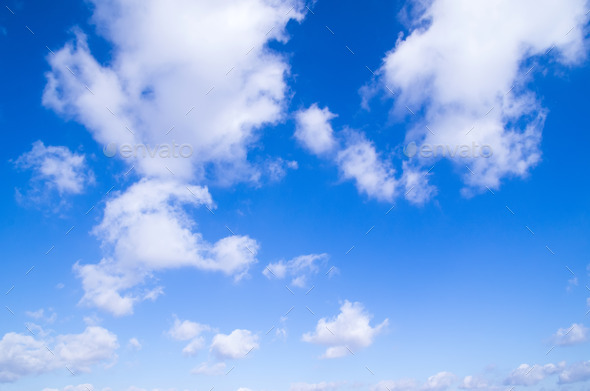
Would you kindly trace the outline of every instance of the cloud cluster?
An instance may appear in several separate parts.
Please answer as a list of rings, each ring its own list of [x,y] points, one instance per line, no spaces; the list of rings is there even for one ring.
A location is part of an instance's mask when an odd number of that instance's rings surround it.
[[[98,264],[75,264],[74,269],[81,281],[85,292],[81,302],[101,308],[119,316],[132,313],[134,304],[140,300],[153,299],[161,293],[161,288],[157,287],[143,293],[132,289],[143,283],[153,272],[183,267],[192,267],[200,270],[221,272],[238,280],[246,275],[250,265],[256,262],[256,253],[259,247],[258,243],[247,236],[235,235],[223,238],[214,243],[210,243],[203,239],[201,234],[194,230],[194,223],[183,207],[187,205],[214,207],[207,188],[196,186],[185,186],[178,182],[154,179],[139,181],[124,192],[118,194],[107,203],[102,221],[92,232],[100,239],[106,255]]]
[[[85,372],[90,371],[91,366],[101,362],[111,362],[117,359],[115,352],[119,347],[116,335],[100,326],[87,327],[81,334],[69,334],[59,335],[51,338],[41,332],[37,337],[11,332],[4,335],[0,341],[0,382],[12,382],[24,376],[44,373],[60,369],[65,369],[66,364],[71,370]]]
[[[84,32],[76,30],[76,38],[47,58],[51,67],[43,97],[44,105],[65,117],[74,119],[86,127],[99,144],[156,146],[178,144],[191,146],[192,155],[176,157],[140,154],[133,159],[125,159],[143,179],[109,201],[102,222],[93,230],[105,250],[104,257],[96,264],[77,264],[73,267],[84,288],[82,302],[119,315],[131,314],[137,301],[155,298],[162,293],[162,286],[146,291],[137,290],[153,273],[166,269],[187,267],[220,272],[239,280],[256,260],[258,243],[247,236],[233,235],[209,244],[196,229],[196,223],[184,209],[186,205],[214,207],[207,188],[191,185],[209,180],[230,184],[238,180],[257,180],[262,174],[247,162],[248,151],[260,136],[262,127],[282,121],[287,88],[284,80],[290,69],[285,59],[267,46],[269,40],[287,41],[285,26],[291,20],[302,20],[302,3],[297,0],[232,0],[220,2],[176,0],[164,4],[157,0],[110,1],[92,1],[92,20],[98,31],[112,46],[112,61],[105,65],[93,56]],[[271,180],[279,180],[288,168],[296,168],[296,163],[272,158],[264,170]],[[64,188],[77,189],[75,185],[62,180]]]
[[[370,325],[372,315],[367,312],[361,303],[345,301],[340,308],[340,313],[335,317],[331,319],[322,318],[318,321],[315,331],[303,335],[302,340],[306,342],[328,346],[322,358],[336,358],[344,356],[350,353],[349,349],[353,351],[357,349],[361,349],[370,346],[377,335],[384,331],[388,324],[388,319],[375,326]]]
[[[181,320],[175,317],[173,324],[166,334],[172,338],[179,341],[189,341],[182,351],[186,356],[193,356],[199,351],[207,346],[206,338],[203,334],[207,332],[215,332],[210,341],[209,348],[212,358],[218,361],[212,363],[204,362],[195,368],[190,372],[194,374],[217,375],[224,373],[226,366],[225,360],[240,359],[245,359],[250,352],[259,348],[259,338],[257,334],[245,329],[236,329],[228,334],[220,333],[210,326],[187,320]]]

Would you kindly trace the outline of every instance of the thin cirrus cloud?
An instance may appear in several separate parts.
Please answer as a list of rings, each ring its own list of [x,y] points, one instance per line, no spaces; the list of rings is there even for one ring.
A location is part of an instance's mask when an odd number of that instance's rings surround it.
[[[155,272],[165,269],[184,267],[221,272],[238,280],[247,274],[249,266],[255,262],[259,243],[247,236],[232,235],[210,244],[195,230],[196,222],[182,209],[188,205],[214,206],[206,188],[192,185],[209,179],[229,183],[244,179],[255,182],[263,174],[247,161],[247,152],[260,136],[262,127],[278,123],[284,117],[286,82],[289,67],[284,57],[265,46],[271,40],[285,42],[288,38],[284,28],[290,20],[300,21],[302,4],[297,0],[272,2],[258,0],[215,2],[178,0],[164,4],[156,0],[142,1],[107,1],[94,1],[92,20],[100,34],[112,44],[113,60],[107,65],[101,64],[93,55],[83,32],[75,29],[75,39],[47,58],[51,67],[43,96],[43,104],[66,118],[73,118],[84,126],[99,144],[130,145],[189,145],[192,152],[189,156],[176,158],[138,154],[134,159],[124,159],[142,179],[108,201],[102,222],[93,230],[105,250],[103,258],[95,264],[75,264],[74,269],[84,288],[82,303],[100,308],[118,316],[131,314],[136,303],[148,299],[155,300],[163,291],[162,286],[141,292],[136,288]],[[288,168],[295,169],[297,163],[274,160],[264,166],[265,174],[278,181]]]
[[[583,27],[588,19],[585,0],[572,0],[556,3],[549,0],[501,1],[492,4],[457,0],[435,0],[424,7],[422,12],[412,22],[411,32],[407,36],[399,38],[394,48],[386,55],[378,72],[381,84],[394,92],[394,112],[398,115],[416,113],[415,124],[406,134],[406,142],[454,147],[461,145],[490,145],[494,153],[486,159],[472,155],[448,157],[461,167],[468,165],[474,174],[464,169],[464,194],[500,187],[501,179],[526,176],[541,159],[540,142],[546,113],[535,93],[527,88],[527,83],[542,66],[542,60],[569,66],[577,65],[586,55]],[[408,168],[419,172],[432,165],[433,158],[420,158],[420,154],[408,163]],[[421,186],[431,186],[425,180]]]
[[[67,365],[72,371],[89,372],[92,366],[102,362],[106,364],[114,362],[117,358],[116,351],[119,346],[116,335],[104,328],[96,326],[89,326],[80,334],[66,334],[50,337],[41,330],[36,337],[28,335],[12,332],[5,334],[0,341],[0,382],[13,382],[24,376],[36,375],[62,369]]]
[[[327,346],[327,349],[321,358],[336,358],[351,354],[354,350],[368,347],[372,344],[376,336],[383,332],[388,324],[388,319],[375,326],[370,325],[372,315],[367,312],[361,303],[345,301],[340,308],[340,313],[332,319],[323,318],[318,321],[315,331],[303,334],[302,341]]]

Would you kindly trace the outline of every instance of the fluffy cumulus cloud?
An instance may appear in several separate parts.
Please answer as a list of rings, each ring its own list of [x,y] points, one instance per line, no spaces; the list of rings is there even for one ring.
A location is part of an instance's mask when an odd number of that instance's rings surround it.
[[[216,334],[213,338],[210,349],[219,359],[239,359],[243,358],[253,350],[258,349],[259,345],[257,335],[248,330],[241,329],[237,329],[228,334]]]
[[[93,55],[84,34],[78,31],[74,40],[48,58],[51,66],[43,99],[44,104],[61,114],[75,119],[87,127],[100,144],[133,145],[140,144],[159,148],[155,158],[140,153],[133,163],[142,175],[170,176],[169,169],[181,178],[203,177],[205,166],[211,165],[236,178],[250,171],[245,162],[248,148],[257,138],[259,127],[282,120],[286,87],[285,78],[290,69],[284,58],[265,46],[271,40],[287,41],[285,27],[288,20],[302,20],[302,4],[296,0],[274,1],[266,0],[226,1],[220,2],[177,0],[164,4],[156,0],[110,1],[93,1],[93,20],[99,33],[112,44],[113,60],[104,66]],[[174,158],[162,151],[162,146],[189,145],[192,152],[189,158]],[[187,146],[183,155],[189,155]]]
[[[205,346],[205,340],[203,336],[201,336],[202,333],[211,329],[209,326],[187,320],[181,321],[176,317],[174,324],[168,332],[168,335],[174,339],[181,341],[190,341],[183,349],[183,354],[190,356],[194,355]]]
[[[530,386],[538,384],[548,376],[560,373],[565,367],[565,363],[563,362],[556,365],[555,364],[537,365],[522,364],[517,368],[505,379],[504,383],[507,385],[513,385]]]
[[[317,273],[319,269],[319,264],[326,261],[329,256],[326,254],[310,254],[298,256],[288,261],[282,261],[268,264],[262,273],[268,278],[274,278],[283,279],[287,277],[291,278],[291,285],[303,288],[306,286],[307,280],[311,274]]]
[[[383,86],[394,92],[394,113],[410,115],[416,125],[406,133],[406,143],[415,142],[419,149],[410,161],[408,169],[421,170],[443,155],[456,163],[464,173],[465,194],[480,191],[486,187],[497,188],[504,177],[523,177],[541,160],[540,143],[546,112],[533,92],[527,89],[527,83],[548,61],[572,66],[585,57],[584,33],[583,28],[588,19],[586,0],[570,0],[557,3],[550,0],[500,1],[492,3],[484,3],[465,0],[435,0],[426,4],[416,1],[423,11],[414,19],[410,34],[399,38],[394,48],[387,54],[379,71],[379,76]],[[433,147],[442,146],[434,153],[423,150],[424,146]],[[429,186],[426,181],[421,186]]]
[[[574,323],[570,327],[566,328],[559,328],[552,338],[554,344],[562,346],[574,345],[582,343],[588,341],[588,331],[590,330],[581,324]]]
[[[87,164],[85,155],[73,152],[65,146],[45,146],[43,142],[37,140],[30,151],[23,154],[15,160],[14,164],[19,168],[30,170],[34,173],[31,180],[31,187],[24,196],[21,192],[16,192],[22,196],[38,200],[42,200],[42,198],[47,196],[46,192],[51,191],[56,191],[59,196],[82,193],[87,185],[94,183],[94,176]]]
[[[214,243],[210,243],[203,239],[202,235],[194,230],[195,225],[182,206],[187,205],[214,207],[207,188],[196,186],[186,186],[175,181],[151,179],[138,182],[122,193],[118,194],[107,203],[102,221],[92,232],[100,239],[106,255],[98,264],[74,264],[74,270],[81,280],[85,292],[81,302],[98,307],[117,315],[132,314],[134,303],[146,299],[154,299],[162,292],[159,286],[143,292],[133,289],[144,282],[155,271],[184,267],[191,267],[206,271],[221,272],[238,280],[247,274],[249,266],[255,262],[258,243],[247,236],[235,235],[223,238]]]
[[[102,327],[92,326],[87,328],[80,334],[67,334],[50,337],[44,332],[37,333],[37,336],[26,335],[12,332],[5,334],[0,341],[0,382],[12,382],[24,376],[44,373],[59,369],[64,369],[66,365],[73,371],[89,371],[92,365],[102,362],[113,362],[117,357],[115,353],[119,346],[116,335]]]
[[[332,151],[336,146],[336,142],[330,121],[337,116],[329,111],[328,107],[319,108],[316,102],[309,107],[296,113],[296,125],[295,138],[306,148],[314,154],[318,155]]]
[[[335,358],[344,356],[350,354],[349,349],[353,352],[357,349],[366,348],[372,344],[376,336],[382,332],[388,324],[388,319],[375,326],[370,325],[372,315],[367,312],[361,303],[345,301],[340,308],[340,313],[335,317],[331,319],[323,318],[318,321],[315,331],[303,335],[303,341],[328,346],[322,358]]]
[[[336,116],[326,108],[319,108],[316,103],[308,108],[300,111],[296,114],[296,129],[295,136],[299,143],[313,153],[328,158],[338,166],[342,179],[354,182],[358,191],[372,198],[382,201],[392,201],[398,190],[400,182],[395,176],[395,171],[390,161],[386,160],[378,153],[374,144],[362,133],[347,129],[334,134],[330,121]]]
[[[280,122],[284,116],[286,86],[285,79],[290,69],[284,58],[265,45],[272,40],[287,41],[285,26],[291,20],[302,20],[302,4],[297,0],[232,0],[220,2],[177,0],[164,4],[156,0],[110,1],[93,1],[92,20],[100,34],[112,45],[112,60],[107,64],[100,63],[93,55],[84,33],[76,30],[75,39],[48,57],[50,65],[43,100],[45,106],[84,125],[98,143],[110,146],[104,151],[127,162],[143,179],[108,202],[102,223],[94,230],[105,250],[104,258],[96,264],[76,264],[74,270],[81,279],[85,293],[81,301],[119,315],[130,314],[136,301],[155,298],[163,292],[161,286],[142,292],[135,288],[145,283],[146,278],[159,270],[184,267],[221,272],[238,280],[246,274],[249,266],[254,262],[258,244],[250,237],[234,235],[209,244],[195,229],[196,224],[183,209],[183,205],[203,205],[212,208],[211,198],[206,188],[190,185],[208,180],[231,183],[244,179],[257,181],[262,173],[247,162],[248,151],[260,135],[262,127]],[[296,164],[275,159],[267,164],[270,178],[280,179],[287,168],[295,168]]]

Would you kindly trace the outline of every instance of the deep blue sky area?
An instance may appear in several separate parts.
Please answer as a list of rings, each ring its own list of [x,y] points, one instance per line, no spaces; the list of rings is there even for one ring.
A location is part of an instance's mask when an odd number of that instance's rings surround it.
[[[476,67],[537,64],[531,74],[504,77],[535,97],[533,112],[544,111],[545,121],[534,128],[539,141],[514,141],[503,126],[510,107],[496,103],[500,127],[487,139],[512,148],[499,158],[497,182],[468,183],[465,171],[477,163],[444,157],[426,165],[403,155],[407,133],[421,126],[429,115],[450,118],[455,107],[476,111],[478,103],[460,98],[444,106],[445,92],[417,91],[403,84],[407,78],[431,87],[460,52],[430,29],[456,26],[449,38],[468,25],[448,20],[472,19],[473,36],[495,24],[495,15],[458,0],[436,0],[425,6],[432,19],[416,28],[420,2],[284,1],[170,2],[169,8],[158,8],[158,1],[9,2],[0,8],[0,175],[1,254],[0,391],[169,390],[307,391],[352,390],[394,391],[479,389],[584,390],[589,388],[590,214],[587,111],[590,105],[587,16],[584,1],[571,0],[555,13],[555,25],[579,23],[554,49],[579,53],[576,61],[499,51],[492,65],[475,62],[463,72],[481,72]],[[88,97],[65,82],[52,58],[81,31],[87,35],[90,59],[118,77],[126,88],[149,79],[152,65],[191,61],[185,86],[173,77],[154,81],[156,109],[145,109],[128,95],[113,105],[121,116],[146,116],[147,126],[133,134],[137,143],[152,139],[150,113],[171,114],[169,102],[159,98],[167,81],[177,84],[179,96],[192,89],[207,90],[202,72],[212,66],[209,56],[182,48],[182,34],[203,34],[200,26],[218,20],[219,29],[203,36],[223,56],[234,59],[224,34],[235,33],[224,17],[247,2],[251,14],[234,20],[244,26],[236,40],[257,36],[284,67],[275,117],[254,105],[278,79],[265,73],[263,51],[256,49],[245,59],[260,81],[255,90],[236,86],[255,77],[236,72],[233,84],[221,81],[214,93],[227,98],[227,107],[216,101],[195,114],[191,127],[176,129],[179,138],[209,142],[208,135],[222,135],[192,157],[192,162],[166,177],[145,162],[105,157],[100,134],[110,125],[89,106],[75,105]],[[152,42],[143,42],[137,22],[148,13],[180,38],[170,42],[169,58],[157,52],[130,77],[118,67],[133,56],[97,32],[114,22],[91,19],[96,12],[114,10],[125,2],[130,12],[121,14],[116,34],[139,54]],[[498,4],[498,15],[519,15],[528,29],[519,30],[506,21],[506,31],[493,39],[551,46],[550,28],[541,31],[543,12],[523,13],[534,1]],[[413,168],[435,189],[425,201],[413,202],[405,186]],[[58,79],[57,94],[70,105],[63,113],[42,100],[51,74]],[[287,37],[282,42],[259,33],[268,28],[257,15],[264,12]],[[215,178],[216,164],[225,159],[235,167],[235,179]],[[306,126],[301,117],[315,108],[335,114]],[[365,155],[346,167],[355,140],[366,140]],[[317,132],[328,130],[332,148],[314,153]],[[211,211],[196,203],[196,186],[208,187]],[[205,156],[234,137],[238,140],[222,159]],[[417,99],[415,116],[395,109],[410,97]],[[90,85],[98,95],[117,96],[113,84]],[[440,61],[413,62],[412,53],[438,53]],[[283,6],[296,4],[302,20],[287,20]],[[538,162],[511,173],[534,150],[540,154]],[[474,82],[472,87],[486,100],[485,83]],[[66,177],[83,187],[61,189]],[[50,157],[63,160],[49,176]],[[227,239],[247,242],[249,247],[230,247]],[[121,313],[122,297],[132,298],[132,305]],[[42,154],[33,156],[37,141],[43,142]],[[191,4],[200,6],[203,14],[191,14]],[[209,116],[220,119],[213,127],[207,120]],[[395,191],[387,194],[388,183],[395,183]],[[280,167],[275,178],[268,167]],[[528,125],[525,113],[515,116]],[[488,99],[500,103],[497,93]]]

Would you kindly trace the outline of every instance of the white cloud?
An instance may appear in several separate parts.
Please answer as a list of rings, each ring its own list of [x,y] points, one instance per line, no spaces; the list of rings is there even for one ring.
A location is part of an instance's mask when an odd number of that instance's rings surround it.
[[[211,330],[210,326],[201,324],[187,320],[181,321],[177,318],[175,318],[174,324],[168,332],[168,334],[174,339],[181,341],[191,340],[182,350],[183,354],[190,356],[195,355],[200,350],[205,347],[205,340],[201,335],[203,332]]]
[[[351,132],[348,138],[346,147],[339,152],[336,159],[342,174],[343,178],[354,180],[356,186],[359,192],[382,201],[392,201],[396,193],[398,184],[395,178],[395,171],[390,162],[382,159],[379,155],[373,143],[365,138],[362,134]]]
[[[451,158],[464,173],[465,193],[485,190],[485,186],[497,188],[504,177],[524,177],[540,160],[541,133],[546,113],[534,93],[526,89],[526,83],[542,66],[538,60],[548,60],[568,65],[577,64],[585,55],[583,27],[588,19],[585,0],[570,0],[557,3],[550,0],[499,1],[492,4],[462,0],[434,0],[423,5],[424,12],[414,22],[409,36],[399,38],[395,47],[385,57],[379,72],[381,82],[395,92],[395,113],[410,115],[408,107],[416,114],[416,124],[406,135],[406,142],[414,141],[432,145],[449,145],[452,149],[460,145],[491,145],[493,152],[490,158],[458,157]],[[411,162],[418,170],[432,165],[433,158],[420,158],[418,154]],[[466,163],[475,174],[465,169]],[[526,75],[533,65],[538,67]],[[550,55],[543,56],[551,48]]]
[[[455,375],[449,372],[443,371],[429,377],[425,383],[422,388],[423,390],[436,391],[441,391],[446,389],[450,387],[454,383],[456,379]]]
[[[63,368],[67,365],[72,370],[85,372],[90,370],[91,365],[106,361],[113,361],[117,358],[115,351],[119,348],[116,335],[101,327],[87,327],[81,334],[66,334],[50,338],[45,335],[41,335],[37,338],[27,335],[11,332],[4,335],[0,342],[0,382],[12,382],[24,376],[44,373]]]
[[[276,263],[269,263],[262,273],[268,278],[275,278],[282,279],[289,275],[291,279],[291,285],[303,288],[306,285],[309,275],[317,273],[319,269],[317,264],[323,262],[328,258],[328,254],[309,254],[296,257],[286,262],[282,260]]]
[[[302,341],[329,346],[322,357],[327,358],[334,358],[341,357],[349,353],[349,349],[354,350],[368,347],[372,344],[375,337],[384,330],[388,323],[388,319],[386,319],[380,324],[374,327],[370,326],[372,315],[366,312],[362,304],[358,302],[352,303],[346,300],[340,309],[340,313],[335,317],[331,319],[323,318],[319,320],[313,333],[307,333],[302,336]]]
[[[325,391],[336,390],[340,384],[335,382],[306,383],[301,382],[299,383],[294,383],[290,385],[289,391]]]
[[[251,389],[243,387],[239,387],[237,391],[252,391]]]
[[[576,363],[567,368],[560,374],[559,379],[560,384],[572,383],[590,380],[590,361]]]
[[[84,33],[78,30],[75,39],[47,58],[51,67],[43,97],[43,105],[84,125],[99,144],[162,146],[187,145],[193,150],[189,157],[182,157],[142,154],[125,160],[143,180],[108,202],[103,221],[94,231],[101,241],[106,254],[99,263],[86,265],[76,264],[74,268],[81,280],[85,292],[82,302],[121,315],[132,313],[134,304],[141,300],[154,299],[164,291],[160,286],[143,292],[137,289],[155,272],[166,269],[190,267],[227,274],[238,280],[246,275],[250,265],[256,261],[257,243],[249,237],[234,235],[209,244],[194,229],[195,223],[181,206],[188,204],[213,206],[206,188],[187,185],[212,180],[223,183],[245,180],[256,182],[261,173],[247,161],[248,150],[257,142],[264,126],[276,124],[284,119],[286,89],[285,77],[290,70],[285,58],[265,45],[272,40],[287,42],[286,25],[290,20],[302,20],[303,3],[298,0],[231,0],[222,2],[175,0],[164,4],[157,0],[107,1],[92,1],[92,20],[97,30],[111,45],[112,59],[104,66],[93,56]],[[295,168],[294,162],[278,166],[271,164],[270,175],[277,179],[285,168]]]
[[[251,332],[252,331],[241,329],[236,329],[228,335],[224,334],[216,334],[213,338],[211,346],[211,350],[218,358],[225,359],[235,359],[244,358],[251,350],[258,349],[259,346],[258,341],[259,337]]]
[[[403,379],[401,380],[395,380],[397,381],[389,380],[385,380],[380,382],[372,388],[372,391],[412,391],[417,390],[418,386],[415,380],[411,379]]]
[[[316,103],[308,108],[300,111],[296,115],[296,128],[295,137],[308,149],[313,153],[319,155],[324,155],[334,161],[337,165],[343,179],[353,181],[358,191],[370,197],[382,201],[392,201],[398,189],[399,184],[395,177],[395,171],[390,162],[382,158],[371,141],[366,138],[364,134],[350,130],[346,130],[337,135],[342,139],[342,144],[335,136],[330,121],[336,116],[326,108],[320,109]]]
[[[138,351],[142,349],[142,345],[137,338],[133,337],[134,338],[130,338],[128,343],[128,347],[134,350]]]
[[[506,378],[504,383],[508,385],[517,385],[528,386],[535,385],[544,380],[547,376],[556,374],[562,371],[565,367],[565,363],[563,362],[556,365],[555,364],[537,365],[530,366],[529,364],[522,364],[516,369]]]
[[[83,192],[86,185],[94,184],[94,175],[87,166],[85,155],[71,152],[66,146],[45,146],[40,140],[33,143],[32,150],[23,154],[15,161],[15,165],[20,168],[33,170],[33,176],[31,182],[31,189],[27,192],[27,197],[36,200],[41,200],[47,196],[47,192],[54,190],[61,196],[69,194],[79,194]]]
[[[197,367],[192,370],[191,373],[196,374],[201,374],[213,376],[216,375],[220,375],[224,374],[226,369],[226,365],[224,362],[216,363],[211,365],[206,362],[204,362]]]
[[[315,102],[309,108],[299,111],[295,114],[296,122],[296,130],[294,136],[302,145],[313,153],[318,155],[330,152],[336,147],[336,141],[333,134],[333,130],[330,121],[337,116],[326,107],[320,109]]]
[[[115,315],[124,315],[132,313],[134,305],[137,301],[154,298],[153,290],[142,293],[132,289],[143,283],[155,271],[185,267],[193,267],[201,270],[221,272],[238,280],[245,276],[250,265],[257,261],[255,256],[259,247],[257,242],[247,236],[236,235],[223,238],[212,244],[204,240],[201,234],[194,231],[195,224],[184,210],[182,205],[213,205],[207,188],[195,186],[185,186],[177,182],[158,180],[142,180],[107,202],[103,220],[92,232],[102,241],[102,247],[107,255],[97,264],[74,264],[74,270],[81,280],[85,292],[81,302],[109,311]],[[154,292],[162,292],[158,286]]]
[[[85,383],[87,384],[80,384],[76,386],[72,385],[69,385],[60,390],[61,389],[51,388],[45,388],[41,391],[89,391],[94,391],[95,389],[91,384]]]
[[[558,329],[556,333],[552,336],[553,341],[556,345],[563,346],[579,344],[588,341],[588,331],[590,330],[583,325],[574,323],[570,327],[566,328],[562,328]]]
[[[194,322],[187,320],[181,321],[177,318],[175,318],[174,324],[168,332],[169,335],[173,338],[180,341],[184,341],[193,339],[199,336],[202,332],[210,330],[210,328],[208,325],[204,325]]]
[[[219,173],[218,179],[237,180],[253,172],[246,162],[248,149],[258,138],[262,126],[276,123],[284,118],[285,75],[290,71],[284,57],[269,49],[266,43],[272,40],[287,41],[285,26],[289,20],[301,20],[303,4],[298,1],[235,0],[221,2],[177,0],[164,4],[157,0],[111,1],[106,2],[94,0],[92,20],[100,33],[112,46],[112,61],[103,66],[92,54],[84,34],[78,30],[75,42],[69,42],[48,59],[51,66],[43,98],[46,106],[83,124],[100,144],[191,145],[193,152],[190,158],[139,157],[134,163],[137,171],[144,176],[171,176],[166,166],[179,178],[190,180],[204,178],[206,165],[212,164]]]
[[[488,384],[483,380],[478,378],[471,375],[467,375],[463,380],[459,386],[460,389],[464,389],[468,390],[479,389],[487,388]]]

